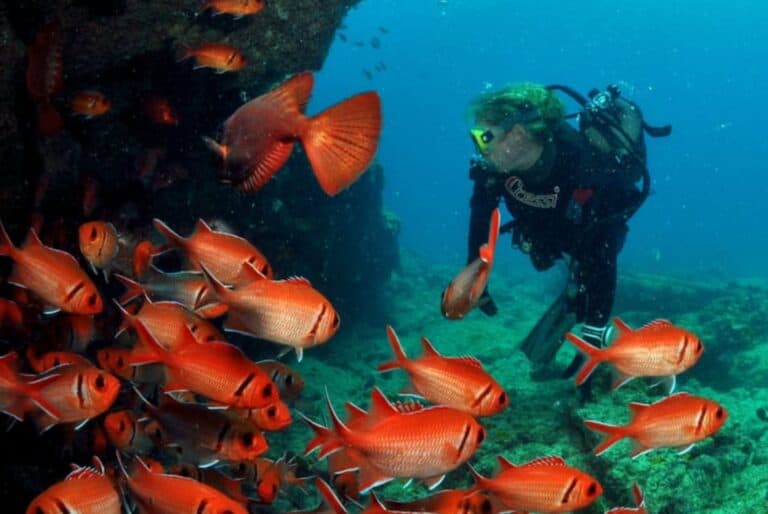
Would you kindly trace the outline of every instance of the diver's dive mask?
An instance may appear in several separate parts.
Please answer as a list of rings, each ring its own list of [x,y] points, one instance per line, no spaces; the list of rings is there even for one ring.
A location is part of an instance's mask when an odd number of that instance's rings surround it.
[[[529,123],[542,119],[540,111],[533,106],[527,109],[513,112],[506,116],[497,126],[502,130],[502,135],[507,133],[515,125],[519,123]],[[469,131],[473,143],[481,154],[485,154],[488,152],[490,143],[497,137],[491,129],[473,128]]]

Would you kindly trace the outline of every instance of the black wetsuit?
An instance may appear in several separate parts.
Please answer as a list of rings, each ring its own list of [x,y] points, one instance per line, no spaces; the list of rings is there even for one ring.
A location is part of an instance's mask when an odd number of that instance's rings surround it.
[[[502,197],[513,217],[513,243],[529,255],[536,270],[548,269],[565,254],[570,255],[572,280],[577,286],[571,309],[576,313],[577,321],[599,327],[607,324],[613,305],[617,274],[617,256],[623,245],[628,229],[623,211],[640,199],[641,193],[635,183],[636,172],[613,164],[610,157],[597,152],[578,131],[564,122],[555,132],[534,169],[527,171],[526,177],[547,176],[539,182],[493,171],[482,159],[471,160],[470,177],[474,182],[468,241],[468,261],[475,259],[479,248],[486,240],[491,213]]]

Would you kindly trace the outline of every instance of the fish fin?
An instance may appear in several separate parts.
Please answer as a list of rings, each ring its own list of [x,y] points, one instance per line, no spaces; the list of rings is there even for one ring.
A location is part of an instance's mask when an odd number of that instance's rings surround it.
[[[242,265],[235,284],[235,288],[243,287],[255,281],[259,281],[267,279],[265,275],[249,262],[244,262]]]
[[[214,233],[214,230],[210,228],[210,227],[202,218],[198,218],[198,219],[195,226],[195,234],[210,233]]]
[[[393,477],[387,475],[370,464],[366,463],[366,465],[360,466],[358,473],[358,489],[360,494],[364,494],[379,486],[387,483],[393,480]]]
[[[647,323],[640,328],[645,329],[650,329],[648,328],[654,329],[665,328],[670,326],[673,324],[669,320],[663,319],[656,319]]]
[[[226,160],[228,156],[229,152],[229,147],[221,144],[217,142],[213,139],[203,135],[202,139],[206,146],[208,148],[218,155],[222,160]]]
[[[588,357],[586,361],[577,375],[576,382],[577,385],[582,385],[589,377],[595,369],[597,365],[604,360],[603,354],[603,350],[588,343],[571,332],[565,334],[566,339],[576,346],[576,348]]]
[[[642,508],[645,506],[644,494],[638,484],[634,482],[632,489],[635,500],[637,507]]]
[[[437,357],[442,357],[442,355],[438,352],[430,341],[427,337],[422,336],[421,341],[423,349],[424,356]]]
[[[0,255],[7,256],[11,257],[13,259],[15,254],[17,250],[9,236],[2,222],[0,222]]]
[[[374,387],[371,393],[371,405],[368,414],[370,422],[374,423],[380,420],[385,419],[393,415],[398,414],[398,412],[394,405],[389,401],[378,387]]]
[[[566,462],[562,457],[556,456],[547,456],[534,459],[522,465],[522,467],[527,466],[535,465],[540,466],[566,466]]]
[[[136,318],[135,315],[128,312],[118,300],[113,300],[114,303],[122,317],[123,318],[115,333],[114,337],[117,338],[125,331],[129,328],[135,327],[134,326]]]
[[[599,456],[616,443],[629,436],[625,427],[617,426],[588,420],[583,423],[590,429],[599,432],[607,436],[594,450],[594,455]]]
[[[211,289],[218,299],[225,300],[229,293],[229,289],[221,282],[209,271],[205,265],[200,264],[200,269],[210,285],[211,285]]]
[[[152,220],[154,227],[162,234],[165,236],[169,243],[180,248],[184,249],[187,242],[187,238],[184,238],[174,231],[167,225],[164,222],[157,218]]]
[[[288,141],[276,140],[272,144],[264,153],[256,156],[256,160],[252,167],[249,171],[250,175],[241,183],[240,187],[247,192],[255,191],[263,187],[287,161],[292,151],[294,143],[288,139]]]
[[[367,412],[363,409],[351,402],[346,402],[345,407],[347,411],[347,425],[359,423],[367,416]]]
[[[610,390],[615,391],[635,378],[635,376],[627,375],[617,370],[614,372],[614,376]]]
[[[619,332],[619,336],[623,335],[627,333],[632,333],[633,329],[617,316],[613,318],[613,320],[615,326]]]
[[[377,149],[381,128],[381,105],[378,93],[368,92],[354,96],[335,105],[310,119],[306,131],[300,136],[308,159],[320,186],[327,195],[333,196],[356,181],[368,167],[374,158]]]
[[[131,354],[131,365],[136,366],[136,365],[160,362],[173,366],[177,362],[176,355],[179,351],[170,352],[160,344],[156,337],[154,336],[140,319],[134,318],[133,323],[133,327],[137,334],[142,346],[144,354],[139,352]],[[170,374],[170,369],[165,370]]]
[[[438,487],[444,480],[446,475],[442,474],[443,475],[439,475],[422,479],[423,484],[431,491]]]
[[[136,298],[140,297],[146,294],[146,289],[141,284],[121,274],[115,274],[115,278],[127,289],[117,301],[120,305],[124,305]]]
[[[307,286],[312,287],[311,283],[308,279],[303,277],[294,276],[286,279],[274,281],[277,282],[282,282],[290,284]]]
[[[58,420],[61,416],[60,410],[50,403],[41,393],[42,390],[57,379],[60,375],[57,373],[52,373],[28,382],[24,385],[25,393],[33,402],[36,406],[53,419]]]
[[[500,472],[501,472],[516,468],[517,466],[503,456],[499,455],[498,457],[497,455],[497,464],[498,462]]]
[[[479,253],[481,260],[488,264],[492,264],[494,259],[495,251],[499,233],[500,217],[500,212],[498,208],[495,208],[491,216],[489,227],[489,231],[488,242],[481,246]]]
[[[37,246],[44,247],[46,246],[40,240],[38,235],[34,229],[30,228],[27,234],[27,236],[22,246],[25,248]]]
[[[347,510],[331,486],[321,478],[317,477],[315,480],[316,487],[320,494],[323,501],[330,509],[335,514],[347,514]]]
[[[313,421],[300,412],[298,412],[299,417],[304,421],[316,435],[306,444],[303,454],[308,455],[319,447],[324,457],[342,448],[341,442],[337,440],[332,429]]]
[[[467,496],[479,491],[485,490],[487,484],[489,479],[480,474],[471,464],[467,463],[469,470],[475,484],[472,487],[465,491]],[[506,459],[504,459],[507,463]]]
[[[671,395],[674,391],[676,386],[676,378],[675,374],[670,376],[664,377],[657,381],[650,386],[653,387],[660,385],[664,385],[667,391],[667,395]]]
[[[694,447],[696,443],[694,443],[682,448],[678,453],[678,455],[683,455],[689,452]]]
[[[79,423],[74,428],[75,431],[78,431],[86,425],[90,419],[91,418],[87,418]]]
[[[638,441],[633,441],[632,449],[631,450],[630,455],[633,460],[641,456],[654,450],[654,448],[649,448],[642,445]]]
[[[649,404],[642,403],[638,402],[630,402],[628,406],[634,415],[635,416],[636,416],[642,412],[647,408],[649,407]]]
[[[409,397],[421,400],[425,400],[424,396],[416,390],[412,383],[406,383],[399,392],[398,395],[401,396]]]
[[[301,362],[303,358],[303,348],[301,347],[295,347],[294,349],[296,354],[297,360],[297,362]]]
[[[219,302],[220,303],[210,303],[205,305],[198,308],[194,311],[197,315],[205,319],[213,319],[218,318],[224,315],[229,311],[229,307],[227,304]]]
[[[460,357],[454,357],[450,359],[454,362],[460,363],[464,365],[476,368],[481,369],[483,368],[482,363],[477,358],[470,356],[464,356]]]
[[[311,72],[302,72],[293,76],[274,89],[263,96],[263,99],[275,104],[280,110],[291,114],[295,113],[299,114],[305,111],[311,95],[314,84],[314,78]]]
[[[377,369],[381,372],[391,371],[392,370],[402,368],[406,365],[409,359],[405,353],[398,337],[393,328],[388,324],[386,328],[388,339],[393,353],[395,357],[394,361],[389,361],[379,365]]]

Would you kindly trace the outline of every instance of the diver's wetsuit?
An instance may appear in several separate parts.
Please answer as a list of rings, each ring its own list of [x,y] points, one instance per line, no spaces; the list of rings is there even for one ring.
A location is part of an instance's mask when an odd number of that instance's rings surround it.
[[[603,155],[593,149],[584,137],[564,121],[555,132],[535,166],[539,168],[526,171],[527,177],[547,176],[539,182],[493,171],[483,160],[475,158],[471,161],[470,178],[474,181],[468,243],[469,262],[476,258],[478,250],[487,237],[490,215],[502,196],[513,219],[513,243],[529,254],[534,267],[539,271],[548,269],[565,253],[572,257],[571,272],[578,291],[570,309],[575,312],[577,321],[598,327],[606,326],[613,305],[617,274],[616,263],[628,229],[622,210],[638,200],[641,194],[631,177],[636,176],[627,170],[616,169]]]

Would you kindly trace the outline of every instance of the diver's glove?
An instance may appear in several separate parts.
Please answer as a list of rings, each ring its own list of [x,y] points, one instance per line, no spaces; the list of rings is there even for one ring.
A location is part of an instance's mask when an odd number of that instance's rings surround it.
[[[486,288],[480,297],[478,304],[478,308],[487,316],[495,316],[498,312],[498,308],[493,299]]]

